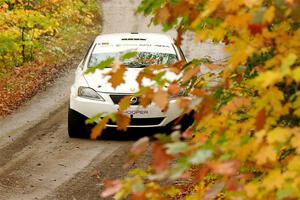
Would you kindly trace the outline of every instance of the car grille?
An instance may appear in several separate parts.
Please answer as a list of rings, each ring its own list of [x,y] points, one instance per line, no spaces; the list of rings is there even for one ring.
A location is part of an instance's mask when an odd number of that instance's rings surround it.
[[[159,125],[164,119],[164,117],[158,117],[156,118],[131,118],[130,123],[130,125],[142,126],[153,125]],[[108,121],[108,125],[116,125],[116,123],[110,121],[109,123]]]
[[[110,97],[112,100],[114,104],[118,104],[121,100],[123,97],[129,96],[130,95],[126,95],[112,94],[114,95],[110,95]],[[131,105],[139,105],[139,101],[138,101],[134,103],[131,103]]]

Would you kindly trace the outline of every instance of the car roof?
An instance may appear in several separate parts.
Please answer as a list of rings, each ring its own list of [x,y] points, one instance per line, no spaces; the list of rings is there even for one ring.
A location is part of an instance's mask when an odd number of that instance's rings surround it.
[[[141,33],[134,32],[130,33],[121,33],[105,34],[97,36],[95,40],[96,43],[101,43],[120,44],[125,44],[129,42],[143,43],[154,44],[174,44],[174,40],[169,36],[164,34],[154,33]]]

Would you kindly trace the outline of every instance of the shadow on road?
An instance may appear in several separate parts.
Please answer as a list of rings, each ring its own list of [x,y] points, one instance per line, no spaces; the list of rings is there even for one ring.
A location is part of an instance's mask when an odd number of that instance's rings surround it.
[[[166,127],[162,128],[163,127],[155,128],[128,128],[126,132],[116,130],[116,128],[107,128],[103,131],[101,135],[100,140],[108,140],[127,141],[137,140],[139,139],[146,136],[150,137],[153,141],[155,139],[154,136],[155,134],[162,133],[171,134],[172,132],[172,128],[175,124],[174,122],[172,123]],[[186,116],[181,119],[179,125],[180,123],[181,128],[179,129],[182,131],[186,130],[193,122],[194,121],[192,117],[190,116]]]
[[[161,128],[130,128],[125,132],[116,130],[116,128],[108,128],[104,130],[100,138],[98,139],[103,140],[111,140],[124,141],[128,141],[137,140],[143,137],[147,136],[153,139],[154,138],[153,136],[158,133],[165,133],[169,132],[168,130]]]

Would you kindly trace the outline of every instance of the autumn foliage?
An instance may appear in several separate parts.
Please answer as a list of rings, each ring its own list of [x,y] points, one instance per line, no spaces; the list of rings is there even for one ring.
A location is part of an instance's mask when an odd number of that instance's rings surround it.
[[[150,66],[143,69],[137,79],[141,87],[139,94],[143,107],[153,101],[162,109],[168,109],[167,99],[183,90],[190,97],[202,100],[193,107],[190,103],[190,98],[183,96],[177,97],[178,104],[185,113],[194,112],[194,123],[189,129],[183,132],[176,130],[170,135],[157,135],[153,147],[152,168],[145,170],[135,169],[122,179],[109,184],[102,196],[115,195],[116,199],[126,199],[129,195],[133,199],[186,199],[190,200],[223,198],[228,199],[300,199],[300,72],[300,2],[296,0],[195,0],[144,0],[137,10],[147,15],[153,15],[153,24],[162,24],[165,30],[174,28],[180,33],[176,43],[181,44],[182,36],[188,31],[193,32],[198,43],[208,40],[227,44],[225,48],[229,56],[228,60],[221,64],[212,63],[209,59],[198,58],[188,63],[179,63],[169,66]],[[164,80],[162,75],[168,69],[182,76],[177,82],[169,83]],[[149,142],[144,138],[133,146],[132,154],[144,153],[144,147]],[[222,69],[220,73],[212,73],[209,78],[201,74],[199,65],[205,65],[213,71]],[[149,88],[143,88],[142,81],[145,77],[156,81],[156,86]],[[124,73],[120,65],[116,70],[118,78]],[[112,74],[111,83],[115,86],[123,80],[115,81]],[[210,84],[211,79],[218,80],[217,84]],[[162,88],[168,83],[168,91]]]
[[[79,59],[93,36],[99,32],[99,25],[95,23],[99,17],[97,3],[92,0],[7,0],[0,0],[0,116],[4,116],[10,113],[28,99],[33,96],[42,88],[50,82],[64,70],[70,68],[75,59]]]

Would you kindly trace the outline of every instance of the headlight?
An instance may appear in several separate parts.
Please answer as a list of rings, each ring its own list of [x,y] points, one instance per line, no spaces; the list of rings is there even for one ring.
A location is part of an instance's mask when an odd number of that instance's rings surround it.
[[[78,96],[89,99],[101,101],[105,101],[103,97],[98,94],[94,89],[87,87],[80,86],[78,89]]]

